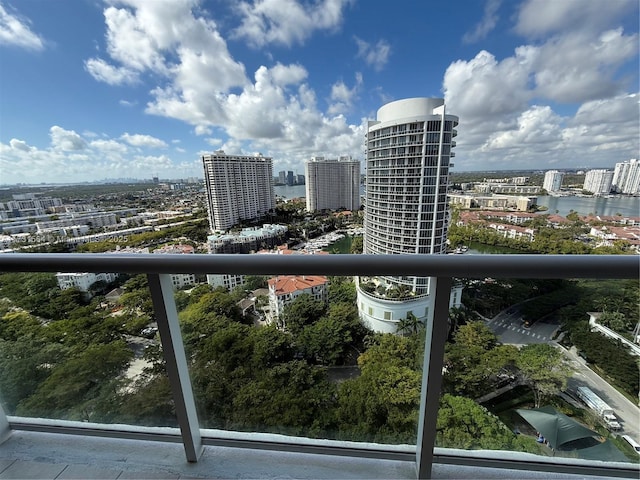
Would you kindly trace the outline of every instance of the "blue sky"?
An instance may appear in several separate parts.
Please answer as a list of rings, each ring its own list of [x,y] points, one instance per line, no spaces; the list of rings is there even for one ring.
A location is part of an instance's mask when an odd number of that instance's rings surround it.
[[[609,167],[640,155],[638,0],[411,1],[347,0],[209,0],[114,0],[0,1],[0,183],[80,182],[113,178],[181,178],[202,175],[201,154],[220,149],[231,153],[273,156],[275,174],[281,169],[304,173],[304,161],[312,156],[350,155],[363,160],[366,124],[387,101],[419,96],[446,98],[449,113],[460,116],[454,171]]]

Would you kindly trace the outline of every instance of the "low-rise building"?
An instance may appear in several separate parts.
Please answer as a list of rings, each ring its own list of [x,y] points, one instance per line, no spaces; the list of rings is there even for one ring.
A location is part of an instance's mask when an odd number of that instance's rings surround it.
[[[299,296],[303,294],[307,294],[311,295],[313,299],[326,303],[328,299],[328,293],[327,288],[328,280],[326,276],[313,276],[305,275],[301,276],[291,275],[282,275],[269,279],[268,283],[270,308],[272,319],[280,317],[284,308],[292,302]]]
[[[269,224],[265,224],[261,227],[254,227],[244,228],[238,232],[218,232],[208,236],[207,241],[209,252],[213,254],[222,253],[251,253],[261,249],[270,248],[280,245],[285,241],[288,231],[288,227],[284,225]]]
[[[153,254],[192,254],[196,251],[193,246],[181,244],[176,245],[170,245],[164,246],[153,251]],[[188,286],[194,285],[196,282],[195,274],[171,274],[173,289],[179,289]]]
[[[111,283],[118,277],[118,273],[104,273],[84,272],[80,273],[72,272],[67,272],[63,273],[56,273],[56,279],[60,289],[65,290],[65,289],[76,288],[81,291],[87,293],[93,284],[99,281],[103,281],[106,283]]]

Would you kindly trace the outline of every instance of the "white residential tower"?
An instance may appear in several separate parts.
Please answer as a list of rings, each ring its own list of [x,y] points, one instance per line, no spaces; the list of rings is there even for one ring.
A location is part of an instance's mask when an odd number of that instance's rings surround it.
[[[363,254],[445,254],[449,214],[447,198],[450,161],[453,155],[458,117],[446,114],[444,100],[433,98],[413,98],[390,102],[377,111],[377,120],[369,122],[367,137],[366,183]],[[398,322],[411,314],[421,321],[428,320],[430,313],[430,279],[426,277],[359,277],[358,282],[358,305],[361,318],[374,331],[396,333]]]
[[[273,175],[272,158],[260,156],[249,156],[227,155],[221,150],[209,155],[202,156],[207,198],[207,205],[211,231],[225,230],[232,227],[241,221],[257,219],[262,217],[275,208],[275,198],[273,184]]]
[[[360,162],[352,160],[351,156],[341,156],[336,159],[326,159],[322,157],[313,157],[305,163],[306,187],[306,209],[311,212],[324,209],[337,210],[343,208],[349,210],[358,210],[360,206]]]

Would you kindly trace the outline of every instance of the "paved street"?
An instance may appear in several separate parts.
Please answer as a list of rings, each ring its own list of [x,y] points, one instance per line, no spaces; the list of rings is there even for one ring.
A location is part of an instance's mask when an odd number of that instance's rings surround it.
[[[537,343],[548,343],[552,338],[553,334],[558,327],[556,323],[548,323],[543,321],[539,321],[527,328],[524,327],[521,319],[521,315],[516,306],[502,312],[492,319],[488,320],[487,324],[498,337],[501,342],[505,344],[523,345]]]
[[[577,356],[575,349],[568,350],[563,349],[568,359],[570,359],[572,366],[575,370],[574,375],[568,380],[568,390],[573,394],[579,386],[587,386],[608,404],[612,407],[623,428],[619,433],[629,435],[636,440],[640,440],[640,408],[635,405],[599,376],[586,365],[584,360]]]
[[[568,391],[574,394],[578,386],[587,386],[613,408],[623,428],[618,434],[627,434],[640,442],[640,409],[589,368],[585,361],[577,355],[575,348],[568,350],[562,349],[575,371],[574,375],[568,380]],[[500,313],[495,317],[486,321],[487,326],[497,335],[500,342],[504,344],[522,345],[538,343],[548,343],[552,341],[553,335],[557,328],[558,324],[539,321],[528,328],[524,327],[521,320],[521,315],[516,305]]]

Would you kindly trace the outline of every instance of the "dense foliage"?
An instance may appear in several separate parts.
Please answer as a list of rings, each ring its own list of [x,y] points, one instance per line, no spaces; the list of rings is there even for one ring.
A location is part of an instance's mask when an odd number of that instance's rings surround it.
[[[349,278],[332,277],[329,288],[329,307],[303,294],[284,309],[280,326],[256,326],[241,315],[236,303],[243,293],[201,285],[188,292],[176,292],[176,302],[201,424],[204,428],[262,431],[328,438],[394,443],[415,443],[422,373],[423,331],[409,318],[402,322],[404,335],[373,334],[360,323],[355,305],[356,288]],[[51,274],[0,274],[0,393],[7,413],[100,422],[118,422],[151,425],[176,425],[175,414],[158,339],[143,338],[154,319],[145,275],[132,276],[122,284],[124,292],[114,305],[107,306],[99,295],[90,302],[75,290],[59,291]],[[493,448],[536,451],[536,446],[513,434],[500,420],[472,400],[510,381],[521,380],[541,399],[561,389],[566,371],[551,347],[536,346],[521,348],[501,345],[483,323],[472,321],[470,315],[452,311],[452,341],[447,345],[445,374],[437,434],[438,445],[463,448]],[[569,286],[561,281],[526,285],[511,281],[501,294],[511,300],[545,295]],[[477,306],[500,296],[495,283],[472,284]],[[264,278],[249,278],[246,290],[263,285]],[[139,376],[129,369],[133,361],[144,365]]]

